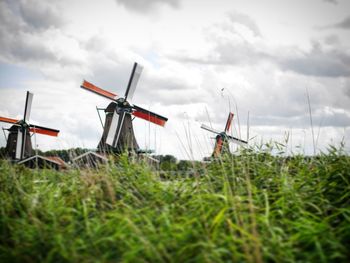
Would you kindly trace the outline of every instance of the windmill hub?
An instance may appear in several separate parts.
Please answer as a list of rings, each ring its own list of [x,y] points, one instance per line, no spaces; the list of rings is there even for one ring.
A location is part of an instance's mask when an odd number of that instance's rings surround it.
[[[130,103],[126,100],[124,99],[126,98],[120,98],[116,100],[117,103],[117,107],[120,109],[124,109],[121,111],[124,111],[128,113],[132,113],[132,107]],[[124,110],[125,109],[127,110]]]
[[[122,114],[123,112],[125,113],[132,114],[132,108],[129,106],[124,107],[124,106],[122,107],[117,107],[116,110],[118,114]]]
[[[24,120],[20,120],[18,123],[19,127],[20,125],[23,130],[29,127],[29,126]]]
[[[119,105],[129,104],[128,103],[125,99],[126,98],[120,97],[122,98],[118,98],[116,101],[118,104]]]
[[[225,132],[221,132],[220,135],[220,136],[225,137],[227,137],[227,134]]]

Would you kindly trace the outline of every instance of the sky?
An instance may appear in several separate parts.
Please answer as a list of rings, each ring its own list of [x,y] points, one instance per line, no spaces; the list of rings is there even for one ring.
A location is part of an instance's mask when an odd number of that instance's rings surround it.
[[[331,145],[339,146],[342,141],[349,153],[350,118],[350,0],[296,0],[292,1],[270,0],[162,0],[104,0],[98,1],[84,0],[0,0],[0,117],[23,118],[26,90],[34,93],[30,123],[61,130],[58,138],[40,135],[33,137],[33,143],[43,150],[79,147],[96,148],[103,130],[95,107],[106,107],[110,101],[80,88],[81,83],[85,79],[102,88],[120,95],[124,94],[133,64],[137,62],[144,66],[134,97],[133,103],[167,117],[169,121],[164,128],[136,118],[134,122],[135,133],[141,148],[154,150],[156,154],[171,154],[180,159],[200,159],[211,154],[214,143],[214,135],[200,128],[201,123],[220,131],[224,129],[229,111],[235,114],[231,135],[248,140],[250,145],[273,141],[283,143],[285,152],[310,154],[324,152]],[[5,137],[0,135],[0,148],[6,145]],[[5,128],[10,126],[1,122],[1,127]],[[231,150],[235,150],[237,146],[231,144]]]

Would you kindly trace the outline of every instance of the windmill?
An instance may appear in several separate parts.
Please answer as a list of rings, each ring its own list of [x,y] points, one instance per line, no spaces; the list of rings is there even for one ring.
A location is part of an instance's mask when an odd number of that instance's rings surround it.
[[[7,140],[6,148],[6,152],[8,156],[11,160],[17,161],[21,161],[25,159],[34,155],[31,140],[31,133],[35,133],[47,135],[52,136],[58,136],[59,130],[57,130],[28,123],[30,116],[31,111],[31,107],[34,95],[28,91],[27,92],[24,112],[24,116],[22,120],[12,119],[13,118],[0,117],[0,122],[12,124],[12,126],[8,129],[9,133]]]
[[[118,95],[100,88],[85,80],[82,83],[81,88],[85,89],[112,101],[104,110],[106,115],[103,134],[98,145],[98,151],[102,153],[109,152],[120,153],[124,151],[134,152],[138,153],[140,150],[134,134],[132,122],[132,116],[140,118],[158,125],[164,126],[168,119],[167,118],[133,104],[132,103],[133,96],[135,92],[137,84],[141,74],[143,67],[135,62],[131,74],[124,96],[125,97],[118,97]]]
[[[223,132],[220,132],[211,128],[204,124],[201,125],[201,128],[216,134],[216,140],[213,153],[212,152],[212,157],[216,158],[220,156],[221,154],[225,152],[229,152],[229,142],[231,141],[239,145],[246,145],[247,143],[248,142],[234,137],[228,134],[228,133],[230,129],[234,114],[230,112],[228,116],[228,117],[225,128]]]

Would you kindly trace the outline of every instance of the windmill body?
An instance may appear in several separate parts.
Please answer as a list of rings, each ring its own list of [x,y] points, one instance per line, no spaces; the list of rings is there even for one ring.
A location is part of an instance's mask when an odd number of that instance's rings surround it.
[[[119,97],[115,93],[104,90],[87,81],[84,80],[80,88],[82,88],[106,98],[112,101],[105,110],[106,115],[103,133],[97,148],[99,152],[108,153],[112,152],[118,154],[124,151],[132,151],[137,153],[140,150],[137,142],[135,136],[132,123],[133,117],[137,117],[161,126],[164,126],[168,119],[167,118],[142,108],[132,103],[132,99],[140,76],[142,71],[143,67],[136,63],[134,63],[130,78],[125,93],[124,97]]]
[[[228,116],[228,117],[225,128],[223,132],[220,132],[209,127],[203,124],[202,123],[201,128],[216,134],[214,150],[213,149],[212,157],[216,158],[225,153],[229,153],[229,142],[233,142],[240,145],[246,145],[247,141],[242,140],[238,138],[232,136],[228,134],[229,130],[230,130],[234,114],[230,112]]]
[[[7,156],[12,160],[20,159],[16,157],[16,152],[20,151],[17,148],[17,141],[19,140],[20,132],[21,127],[17,125],[13,125],[8,129],[9,133],[7,139],[6,147],[5,150],[7,154]],[[25,140],[24,144],[25,144],[22,158],[27,158],[33,155],[34,153],[32,146],[30,134],[29,129],[25,129],[24,132],[22,129],[22,133],[25,132]]]
[[[8,123],[13,125],[8,129],[9,134],[8,135],[6,146],[6,153],[9,158],[14,161],[21,161],[34,155],[31,140],[31,133],[33,134],[37,133],[52,136],[58,136],[59,130],[49,128],[35,125],[28,123],[30,117],[31,107],[34,95],[28,91],[27,93],[24,114],[23,119],[19,120],[5,117],[0,117],[0,122]]]
[[[101,138],[97,148],[99,152],[113,152],[120,153],[124,151],[129,151],[137,152],[139,151],[139,147],[137,142],[135,136],[132,123],[132,118],[130,114],[125,114],[124,121],[122,125],[120,133],[118,142],[115,148],[106,143],[107,138],[109,130],[110,130],[113,117],[113,113],[120,110],[115,102],[111,102],[105,110],[106,117],[105,119],[104,130]],[[114,138],[112,138],[116,140],[117,133]],[[118,114],[120,115],[120,111]]]

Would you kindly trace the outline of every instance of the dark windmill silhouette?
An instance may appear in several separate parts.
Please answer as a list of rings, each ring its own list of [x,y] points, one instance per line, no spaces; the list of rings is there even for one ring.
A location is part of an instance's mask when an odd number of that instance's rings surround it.
[[[138,63],[134,63],[130,78],[125,92],[124,97],[118,97],[117,94],[104,90],[96,86],[89,82],[84,80],[80,88],[82,88],[95,93],[112,101],[104,110],[106,115],[103,134],[98,145],[98,152],[103,153],[108,153],[112,152],[118,154],[124,151],[139,153],[140,149],[136,140],[134,133],[132,122],[134,116],[161,126],[164,126],[168,119],[167,118],[142,108],[132,103],[134,93],[143,68]]]
[[[7,155],[11,160],[21,162],[34,156],[34,152],[32,147],[31,138],[31,133],[33,134],[37,133],[52,136],[58,136],[59,130],[49,128],[31,124],[29,122],[30,115],[31,111],[31,107],[34,95],[28,91],[27,92],[24,113],[23,120],[11,119],[13,118],[0,117],[0,121],[11,124],[13,125],[8,129],[3,129],[8,131],[9,133],[7,138],[7,142],[5,150]]]
[[[223,132],[220,132],[209,127],[203,124],[202,123],[201,128],[211,132],[217,134],[215,140],[216,140],[213,153],[212,152],[212,157],[216,158],[220,156],[221,154],[230,152],[229,151],[229,142],[231,141],[239,145],[246,145],[247,141],[242,140],[232,136],[228,134],[229,130],[230,130],[234,114],[230,112],[228,116],[228,117],[225,128]]]

